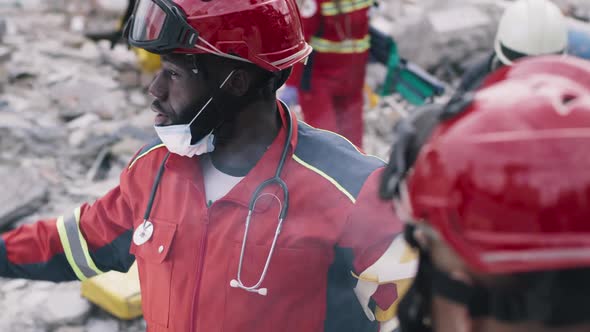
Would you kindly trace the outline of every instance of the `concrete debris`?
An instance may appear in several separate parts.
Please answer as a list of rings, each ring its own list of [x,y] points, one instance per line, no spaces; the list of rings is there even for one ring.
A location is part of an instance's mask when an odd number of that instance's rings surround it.
[[[98,319],[92,318],[88,320],[86,327],[86,332],[103,332],[107,331],[114,332],[119,332],[119,325],[117,321],[113,319]]]
[[[135,54],[124,45],[118,45],[111,51],[109,43],[89,41],[80,33],[69,30],[70,26],[78,24],[76,15],[87,9],[88,2],[77,0],[78,4],[70,8],[76,1],[55,0],[37,1],[35,5],[32,0],[0,0],[0,176],[4,190],[0,194],[0,226],[4,229],[58,216],[72,210],[83,202],[91,202],[117,185],[119,174],[132,157],[153,135],[153,116],[147,107],[151,101],[142,83],[142,76],[135,62]],[[141,319],[128,322],[119,322],[81,297],[79,283],[56,284],[47,282],[1,279],[0,284],[0,331],[47,332],[70,332],[145,331],[145,322]],[[124,72],[132,79],[124,79]]]
[[[24,287],[28,285],[29,281],[22,279],[16,279],[5,282],[0,288],[0,292],[9,292],[24,288]]]
[[[79,291],[80,287],[78,282],[71,282],[69,283],[62,283],[54,285],[47,293],[46,297],[40,305],[40,319],[48,326],[60,326],[68,324],[78,324],[84,322],[91,309],[91,305],[86,299],[82,298]],[[34,292],[38,294],[43,292]]]
[[[505,5],[503,0],[453,1],[430,1],[385,1],[380,5],[386,7],[374,12],[372,25],[381,31],[390,34],[396,41],[400,55],[429,70],[441,79],[449,81],[455,80],[460,73],[455,67],[474,53],[482,50],[491,51],[495,34],[497,23]]]
[[[47,196],[47,185],[43,183],[36,171],[24,168],[21,168],[17,171],[12,167],[0,165],[0,177],[2,179],[2,186],[3,190],[0,193],[0,227],[5,226],[36,211],[42,205],[46,202]]]
[[[108,173],[110,166],[111,155],[110,154],[110,150],[108,147],[104,147],[99,153],[87,174],[86,179],[88,181],[94,181],[101,180],[105,179],[105,178]]]
[[[0,43],[4,42],[3,41],[4,36],[6,33],[7,26],[6,25],[6,20],[4,18],[0,17]]]
[[[58,327],[58,328],[53,331],[55,332],[85,332],[87,331],[85,327],[86,326],[61,326],[63,327]],[[108,330],[104,330],[105,332]]]

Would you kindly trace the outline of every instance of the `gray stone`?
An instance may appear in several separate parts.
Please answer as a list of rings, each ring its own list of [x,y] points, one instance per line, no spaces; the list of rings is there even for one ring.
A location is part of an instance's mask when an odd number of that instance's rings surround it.
[[[0,193],[0,225],[4,226],[18,219],[34,212],[46,201],[48,191],[47,186],[40,178],[37,172],[26,168],[17,168],[0,165],[0,178],[2,178],[2,185],[3,189]]]
[[[1,292],[8,292],[24,288],[28,283],[28,281],[23,279],[13,279],[15,280],[10,280],[2,284],[0,288]]]
[[[0,322],[0,331],[7,331],[14,332],[12,331],[25,332],[45,332],[49,331],[46,328],[36,325],[35,322],[28,320],[27,322],[25,317],[8,317]]]
[[[129,137],[125,137],[111,147],[111,153],[118,157],[123,157],[123,159],[127,159],[133,156],[142,146],[147,143],[144,141]]]
[[[110,166],[110,162],[111,156],[109,147],[103,147],[100,151],[94,162],[91,167],[87,173],[86,178],[87,181],[94,181],[103,180],[108,173]]]
[[[71,130],[82,129],[86,129],[91,126],[95,124],[100,120],[99,116],[93,113],[89,113],[81,116],[71,121],[67,124],[67,128]]]
[[[131,50],[124,44],[119,44],[115,45],[114,49],[110,49],[110,43],[105,41],[105,43],[100,44],[102,50],[104,50],[103,55],[103,61],[119,71],[118,73],[113,76],[117,77],[120,81],[121,77],[120,75],[129,72],[129,71],[137,73],[138,72],[137,59],[135,53]]]
[[[482,0],[462,1],[458,0],[440,1],[430,0],[406,2],[386,0],[380,5],[385,9],[374,12],[371,24],[381,31],[388,33],[394,38],[401,56],[427,69],[431,69],[446,66],[451,67],[469,57],[472,52],[492,49],[497,23],[505,7],[503,0]]]
[[[147,109],[142,110],[138,113],[130,117],[129,123],[133,124],[133,127],[140,128],[145,131],[149,133],[150,135],[154,133],[154,128],[153,130],[154,123],[155,113],[150,110],[151,109],[145,108]]]
[[[456,33],[462,31],[473,29],[484,26],[484,27],[491,24],[490,18],[477,8],[469,6],[462,7],[459,7],[446,9],[430,13],[427,15],[429,22],[434,30],[435,33],[440,34]]]
[[[50,326],[58,326],[68,324],[78,324],[84,321],[91,309],[91,305],[88,301],[81,297],[80,292],[80,286],[79,282],[66,283],[58,284],[49,291],[49,295],[45,300],[40,307],[40,317],[44,323]]]
[[[142,318],[141,318],[131,321],[121,321],[120,324],[120,329],[121,331],[130,332],[145,332],[147,327],[145,320]]]
[[[33,290],[28,292],[21,298],[20,303],[24,308],[29,308],[29,310],[35,308],[40,307],[46,300],[50,298],[50,290]]]
[[[101,181],[93,183],[82,182],[78,185],[70,185],[67,189],[68,194],[75,196],[86,197],[89,199],[96,199],[106,194],[110,190],[116,187],[119,183],[118,177],[111,177],[111,178]]]
[[[5,18],[1,17],[0,18],[0,43],[2,43],[7,30],[7,26]]]
[[[126,3],[118,0],[97,0],[98,5],[102,10],[109,11],[116,13],[120,13],[123,12],[126,8]]]
[[[29,130],[33,128],[33,124],[21,114],[14,112],[0,112],[0,128],[10,130],[14,130],[18,129],[25,130]],[[13,104],[5,104],[4,109],[13,109]],[[1,135],[5,135],[5,131],[3,131]],[[2,137],[0,135],[0,142],[2,141]]]
[[[8,47],[4,46],[0,46],[0,64],[6,63],[7,62],[11,60],[12,53],[12,49]],[[0,28],[1,30],[1,25]]]
[[[80,114],[87,113],[95,113],[104,118],[112,118],[114,113],[124,107],[125,97],[123,91],[113,91],[118,88],[118,83],[111,79],[103,79],[93,78],[92,80],[79,78],[77,79],[72,79],[57,83],[50,87],[50,97],[59,105],[61,113],[70,113],[72,112]]]
[[[140,74],[135,70],[129,70],[122,72],[118,75],[118,79],[122,86],[125,87],[130,88],[139,86],[141,81],[140,80]]]
[[[148,103],[148,99],[145,92],[140,91],[136,90],[134,90],[129,93],[129,99],[130,103],[137,106],[146,107]]]
[[[87,332],[86,328],[83,326],[63,326],[55,329],[53,332]]]
[[[92,318],[88,320],[86,327],[86,332],[119,332],[119,326],[118,322],[113,319],[98,319]]]
[[[70,146],[75,147],[80,147],[90,138],[91,134],[92,133],[88,130],[83,128],[84,129],[79,129],[72,131],[68,139]]]

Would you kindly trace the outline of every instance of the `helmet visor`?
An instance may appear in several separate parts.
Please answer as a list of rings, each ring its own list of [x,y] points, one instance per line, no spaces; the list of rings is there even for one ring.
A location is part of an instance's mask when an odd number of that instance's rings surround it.
[[[140,0],[136,8],[130,36],[133,40],[141,42],[155,41],[159,39],[161,36],[163,28],[167,15],[163,9],[151,0]]]
[[[184,12],[175,3],[170,0],[139,0],[131,17],[126,27],[125,32],[130,44],[135,47],[144,49],[150,52],[158,54],[169,53],[179,48],[193,48],[197,40],[198,36],[197,31],[188,24]]]

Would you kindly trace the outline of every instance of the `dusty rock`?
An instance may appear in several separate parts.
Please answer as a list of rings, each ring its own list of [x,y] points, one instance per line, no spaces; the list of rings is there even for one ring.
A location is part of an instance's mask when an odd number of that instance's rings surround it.
[[[63,327],[58,327],[58,328],[53,331],[55,332],[87,332],[85,326],[61,326]],[[107,332],[107,330],[104,330],[104,332]]]
[[[115,144],[111,147],[111,153],[116,156],[118,156],[124,159],[128,159],[132,157],[142,146],[146,144],[146,141],[141,140],[129,137],[126,137],[121,140]]]
[[[114,332],[119,332],[119,325],[117,321],[113,319],[98,319],[92,318],[87,321],[86,327],[86,332],[107,332],[105,331]]]
[[[140,82],[140,74],[135,71],[124,71],[126,72],[121,72],[118,76],[118,80],[121,84],[122,86],[126,87],[130,87],[137,86]]]
[[[0,46],[0,64],[7,62],[11,59],[12,51],[10,48],[4,46]],[[1,22],[0,24],[0,30],[1,28]]]
[[[4,42],[3,41],[4,36],[6,33],[7,26],[6,25],[6,20],[4,18],[0,17],[0,43]]]
[[[455,79],[459,72],[454,67],[475,52],[492,49],[497,24],[505,6],[505,2],[500,0],[454,1],[436,1],[430,0],[406,2],[387,0],[380,4],[381,8],[374,12],[371,25],[383,32],[390,34],[396,41],[400,55],[427,69],[434,70],[442,67],[451,72],[448,77],[438,77],[445,79]]]
[[[1,288],[0,286],[0,291],[4,293],[16,290],[21,289],[28,285],[29,281],[22,279],[15,279],[6,282],[2,284]]]
[[[135,90],[130,92],[129,96],[129,100],[131,104],[138,106],[143,106],[143,107],[147,106],[148,100],[146,93],[142,91]]]
[[[0,193],[0,226],[4,226],[37,210],[45,201],[47,197],[47,187],[40,179],[37,172],[26,168],[17,169],[9,167],[0,164],[0,178],[3,178],[2,185],[3,190]]]
[[[68,324],[77,324],[83,322],[90,311],[91,307],[90,303],[80,296],[79,282],[66,283],[58,284],[49,291],[40,308],[40,317],[48,326],[58,326]]]
[[[96,124],[100,119],[101,118],[97,115],[93,113],[89,113],[81,116],[71,121],[67,124],[67,128],[71,130],[82,129],[86,129],[92,125]]]

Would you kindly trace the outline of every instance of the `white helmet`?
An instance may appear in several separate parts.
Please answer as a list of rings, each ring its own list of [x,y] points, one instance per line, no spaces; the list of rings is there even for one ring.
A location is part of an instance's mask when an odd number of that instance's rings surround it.
[[[499,24],[495,42],[495,52],[498,59],[505,65],[511,65],[512,61],[523,56],[564,53],[567,46],[567,28],[565,19],[558,6],[548,0],[518,0],[505,10]]]

